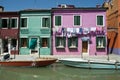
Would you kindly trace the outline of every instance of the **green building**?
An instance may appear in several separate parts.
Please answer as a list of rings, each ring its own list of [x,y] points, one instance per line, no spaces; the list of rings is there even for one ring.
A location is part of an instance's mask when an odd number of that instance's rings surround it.
[[[21,10],[20,13],[20,46],[19,44],[20,51],[20,55],[27,55],[34,54],[47,55],[51,55],[51,11],[47,9],[37,10],[33,9],[29,9],[27,10]]]

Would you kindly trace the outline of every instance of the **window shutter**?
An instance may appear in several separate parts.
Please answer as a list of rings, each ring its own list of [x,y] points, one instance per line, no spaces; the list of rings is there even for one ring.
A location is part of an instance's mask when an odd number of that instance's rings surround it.
[[[98,37],[96,37],[96,49],[98,45]]]
[[[27,42],[26,45],[27,43],[27,48],[29,48],[29,38],[27,38]]]
[[[75,38],[76,43],[76,47],[78,47],[78,37]]]
[[[80,25],[80,16],[74,16],[74,25]]]
[[[103,16],[97,16],[97,25],[103,25]]]
[[[45,18],[42,18],[42,27],[46,27],[45,24]]]
[[[68,47],[72,46],[71,45],[71,38],[68,38]]]
[[[64,42],[64,47],[66,47],[66,37],[63,38]]]
[[[107,38],[103,37],[103,46],[106,47],[106,39]]]
[[[55,16],[55,24],[56,26],[60,26],[61,24],[61,16]]]
[[[47,27],[50,27],[50,18],[48,18],[47,25]]]

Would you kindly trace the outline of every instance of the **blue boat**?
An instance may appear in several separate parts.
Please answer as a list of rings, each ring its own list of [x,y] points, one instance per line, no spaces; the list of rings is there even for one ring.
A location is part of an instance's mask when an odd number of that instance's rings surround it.
[[[90,60],[79,58],[63,58],[58,60],[65,65],[69,66],[82,68],[95,69],[117,69],[115,70],[120,69],[120,62],[119,62],[115,60],[102,60],[100,59]]]

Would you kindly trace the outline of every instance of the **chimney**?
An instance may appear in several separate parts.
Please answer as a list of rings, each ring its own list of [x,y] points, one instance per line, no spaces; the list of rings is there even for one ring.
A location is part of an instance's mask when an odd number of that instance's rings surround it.
[[[0,12],[3,12],[4,11],[4,7],[2,6],[0,6]]]
[[[98,4],[97,3],[96,8],[101,8],[101,6],[102,5]]]

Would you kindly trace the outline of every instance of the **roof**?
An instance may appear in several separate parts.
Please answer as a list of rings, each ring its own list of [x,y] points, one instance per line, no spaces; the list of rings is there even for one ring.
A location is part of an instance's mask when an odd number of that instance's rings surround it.
[[[107,8],[99,7],[101,8],[93,7],[78,7],[76,8],[52,8],[53,12],[55,10],[105,10],[106,12]]]
[[[20,10],[20,12],[50,12],[52,10],[48,9],[23,9],[25,10]]]

